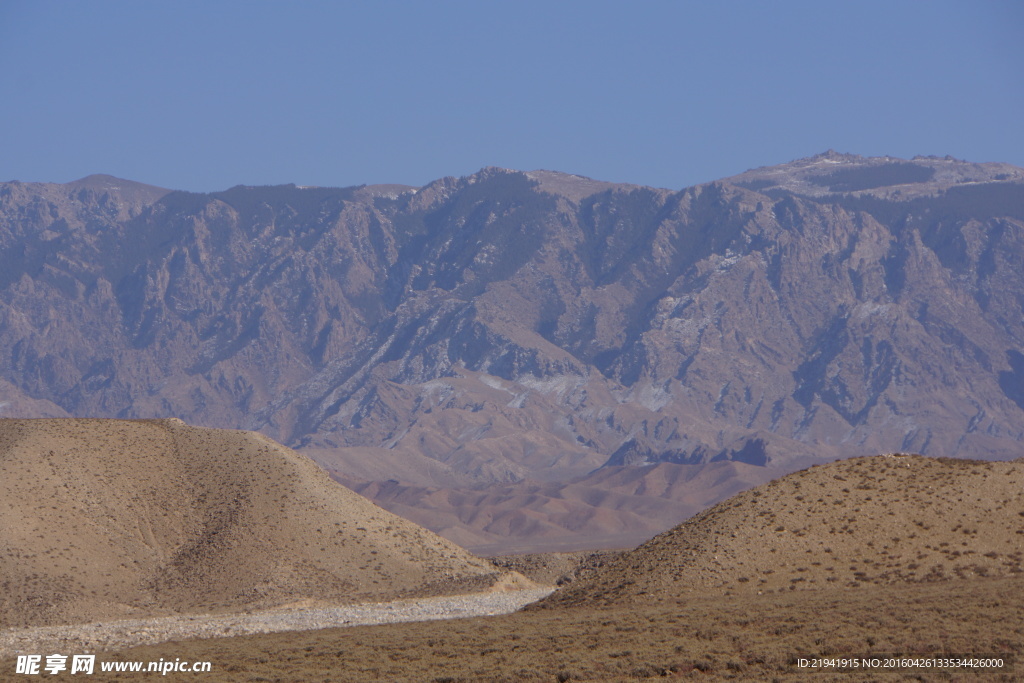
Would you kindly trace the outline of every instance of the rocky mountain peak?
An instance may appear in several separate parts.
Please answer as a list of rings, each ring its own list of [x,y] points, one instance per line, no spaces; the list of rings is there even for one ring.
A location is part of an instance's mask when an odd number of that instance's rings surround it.
[[[101,194],[109,193],[133,202],[142,204],[154,202],[171,191],[167,189],[134,181],[127,180],[104,174],[93,174],[63,185],[71,191],[87,190]]]
[[[754,169],[728,179],[732,183],[760,192],[782,190],[803,196],[822,197],[833,195],[873,196],[882,198],[904,200],[926,195],[933,196],[954,186],[975,183],[1024,183],[1024,171],[1009,164],[995,163],[970,163],[950,157],[918,156],[909,161],[888,156],[866,157],[829,150],[821,154],[776,166]]]
[[[596,180],[580,175],[544,170],[534,170],[526,173],[527,177],[537,182],[540,189],[545,192],[555,195],[564,197],[574,202],[578,202],[597,193],[615,189],[625,189],[637,187],[633,185],[620,184]]]

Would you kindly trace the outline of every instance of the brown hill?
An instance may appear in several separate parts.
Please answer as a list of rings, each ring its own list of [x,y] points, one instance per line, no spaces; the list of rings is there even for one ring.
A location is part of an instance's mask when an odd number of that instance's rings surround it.
[[[996,463],[902,455],[887,455],[859,458],[813,467],[739,494],[621,556],[544,601],[547,606],[573,604],[624,604],[639,600],[661,601],[691,594],[763,593],[832,587],[855,588],[863,585],[1019,574],[1024,571],[1024,460]]]
[[[480,590],[492,584],[499,576],[495,567],[426,530],[381,509],[333,481],[309,459],[256,433],[190,427],[178,420],[133,421],[66,419],[14,420],[0,419],[0,621],[5,627],[79,622],[105,618],[260,608],[303,600],[343,602],[418,594]]]

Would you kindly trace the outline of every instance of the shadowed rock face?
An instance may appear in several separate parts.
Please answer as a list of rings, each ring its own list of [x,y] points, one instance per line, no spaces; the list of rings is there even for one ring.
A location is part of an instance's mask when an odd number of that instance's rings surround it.
[[[700,465],[720,460],[786,470],[814,461],[881,451],[915,451],[937,456],[1007,458],[1018,454],[1023,429],[1024,171],[1004,164],[972,164],[947,158],[871,159],[830,153],[679,191],[604,183],[549,171],[523,173],[494,168],[416,189],[390,185],[352,188],[240,187],[208,195],[164,191],[103,176],[63,185],[0,184],[0,397],[6,415],[176,416],[201,425],[258,429],[352,478],[450,488],[535,481],[558,484],[607,466]]]

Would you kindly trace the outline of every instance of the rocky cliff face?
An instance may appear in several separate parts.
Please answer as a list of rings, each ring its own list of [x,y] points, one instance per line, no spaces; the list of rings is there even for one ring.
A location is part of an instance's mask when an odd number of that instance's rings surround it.
[[[936,456],[1017,457],[1024,429],[1024,171],[1011,166],[932,158],[866,158],[830,153],[679,191],[607,184],[566,174],[493,169],[416,188],[388,185],[353,188],[242,187],[207,195],[172,192],[97,175],[68,185],[0,184],[0,398],[5,415],[176,416],[200,425],[257,429],[354,478],[452,489],[532,481],[555,483],[585,476],[602,467],[698,466],[719,460],[786,470],[807,462],[884,451],[914,451]]]

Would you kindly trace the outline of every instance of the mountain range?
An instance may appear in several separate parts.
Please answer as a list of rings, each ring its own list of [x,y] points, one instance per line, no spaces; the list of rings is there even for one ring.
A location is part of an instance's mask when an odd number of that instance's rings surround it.
[[[1007,164],[966,162],[947,157],[869,158],[831,152],[677,191],[598,181],[564,173],[493,168],[420,186],[378,185],[344,188],[240,186],[210,194],[171,191],[103,175],[64,184],[0,183],[0,416],[177,418],[197,425],[257,430],[310,456],[342,483],[465,546],[476,549],[629,546],[742,489],[810,464],[891,451],[998,460],[1019,457],[1024,427],[1024,170]]]

